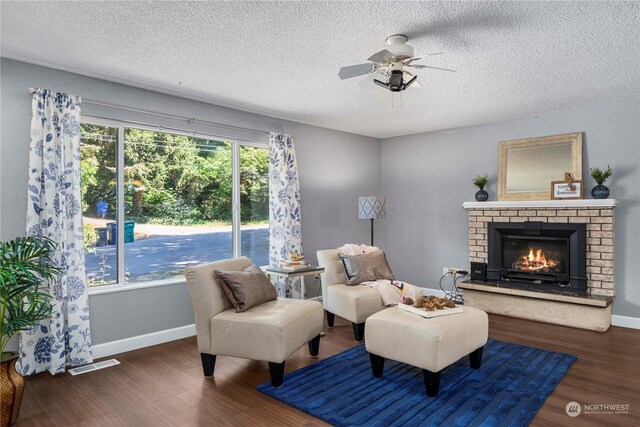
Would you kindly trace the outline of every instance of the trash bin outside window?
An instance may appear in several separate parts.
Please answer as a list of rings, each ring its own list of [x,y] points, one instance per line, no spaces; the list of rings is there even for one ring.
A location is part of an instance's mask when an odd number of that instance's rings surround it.
[[[135,241],[135,236],[134,231],[135,225],[135,221],[131,220],[127,220],[124,224],[124,229],[125,243],[130,243]],[[106,225],[109,231],[108,245],[117,245],[117,222],[108,222]]]
[[[134,231],[135,225],[135,221],[131,220],[127,220],[129,221],[125,221],[125,228],[124,233],[125,239],[125,243],[131,243],[135,241],[135,236]]]
[[[117,222],[107,222],[106,225],[108,229],[109,233],[108,244],[111,245],[116,245],[117,241]]]
[[[108,231],[107,227],[97,227],[96,230],[98,237],[96,242],[96,246],[99,247],[107,246],[108,242]]]

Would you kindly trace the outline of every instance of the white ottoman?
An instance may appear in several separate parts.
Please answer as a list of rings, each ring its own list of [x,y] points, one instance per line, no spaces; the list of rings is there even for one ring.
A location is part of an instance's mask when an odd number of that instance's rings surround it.
[[[476,369],[480,367],[483,347],[488,340],[488,316],[484,311],[464,305],[462,313],[430,318],[425,318],[420,315],[401,310],[397,307],[386,309],[367,317],[365,331],[365,345],[369,353],[374,377],[382,377],[385,358],[394,360],[422,368],[427,395],[436,396],[438,392],[441,371],[463,357],[469,355],[471,367]]]

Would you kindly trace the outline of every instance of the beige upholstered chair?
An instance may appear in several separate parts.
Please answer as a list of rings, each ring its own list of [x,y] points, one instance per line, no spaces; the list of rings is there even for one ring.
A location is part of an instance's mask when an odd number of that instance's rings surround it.
[[[362,341],[364,337],[365,320],[371,315],[385,308],[380,295],[377,291],[365,285],[346,286],[347,276],[342,262],[336,249],[317,250],[317,257],[319,266],[324,267],[325,271],[321,276],[323,300],[323,305],[327,315],[328,326],[333,327],[335,314],[352,322],[355,341]]]
[[[280,298],[267,302],[243,312],[236,313],[217,280],[214,270],[225,271],[240,271],[253,263],[247,256],[215,262],[186,269],[185,274],[194,309],[198,347],[201,357],[205,377],[212,377],[214,372],[216,356],[221,355],[268,361],[273,387],[279,387],[282,383],[285,359],[308,342],[311,357],[318,357],[320,336],[323,325],[323,314],[322,307],[318,302]]]

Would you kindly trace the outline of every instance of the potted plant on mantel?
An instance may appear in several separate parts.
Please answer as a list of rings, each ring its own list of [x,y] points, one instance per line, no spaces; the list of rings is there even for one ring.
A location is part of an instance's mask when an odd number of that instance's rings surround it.
[[[483,189],[488,182],[488,173],[483,176],[479,175],[473,179],[473,183],[480,189],[476,192],[475,197],[476,201],[483,202],[488,200],[488,193]]]
[[[608,178],[612,175],[613,172],[609,165],[607,165],[607,169],[603,170],[597,167],[590,169],[591,177],[596,181],[598,185],[593,188],[591,192],[593,199],[605,199],[609,196],[610,192],[608,188],[604,184]]]
[[[20,237],[8,242],[0,242],[0,347],[1,415],[1,427],[10,426],[16,421],[20,407],[24,386],[24,379],[15,369],[17,354],[5,351],[10,339],[19,332],[33,328],[38,321],[48,319],[52,310],[51,297],[47,291],[48,285],[59,276],[61,270],[53,265],[53,255],[57,244],[48,238],[28,236],[30,237]]]

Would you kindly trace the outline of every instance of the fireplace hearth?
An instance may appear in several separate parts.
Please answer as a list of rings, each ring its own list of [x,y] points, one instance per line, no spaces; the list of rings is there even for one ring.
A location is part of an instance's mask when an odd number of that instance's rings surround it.
[[[546,223],[538,221],[526,221],[517,223],[492,222],[488,224],[487,278],[488,282],[495,282],[498,286],[573,295],[587,295],[586,254],[586,225],[577,223]]]

